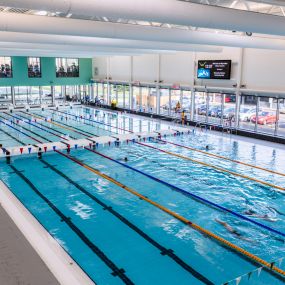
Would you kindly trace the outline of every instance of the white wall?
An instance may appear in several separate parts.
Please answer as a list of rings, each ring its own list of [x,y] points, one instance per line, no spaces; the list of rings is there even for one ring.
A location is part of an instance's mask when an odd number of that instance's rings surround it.
[[[168,83],[172,84],[177,83],[188,85],[193,84],[194,72],[194,52],[182,52],[175,54],[165,54],[161,55],[161,61],[160,68],[161,66],[160,74],[160,78],[165,82],[163,83]]]
[[[246,84],[246,87],[250,89],[260,89],[281,90],[285,90],[285,52],[283,51],[260,50],[252,49],[245,49],[244,54],[243,76],[242,81],[243,84]]]
[[[241,84],[245,84],[247,89],[264,90],[271,92],[281,91],[285,92],[285,51],[277,51],[257,49],[244,49],[244,54],[242,64],[241,63],[241,49],[237,48],[224,48],[223,53],[211,53],[179,52],[175,54],[147,55],[137,56],[133,56],[133,73],[131,77],[131,57],[127,57],[118,56],[110,57],[109,64],[109,75],[113,80],[128,81],[132,78],[136,81],[154,83],[155,80],[163,80],[163,83],[174,84],[203,86],[231,87],[239,81],[239,70],[241,67]],[[231,80],[198,80],[196,77],[196,66],[198,60],[206,60],[208,59],[228,59],[232,60],[232,71]],[[99,75],[95,79],[104,79],[107,75],[107,65],[108,59],[99,57],[94,59],[94,66],[98,67],[99,71]]]

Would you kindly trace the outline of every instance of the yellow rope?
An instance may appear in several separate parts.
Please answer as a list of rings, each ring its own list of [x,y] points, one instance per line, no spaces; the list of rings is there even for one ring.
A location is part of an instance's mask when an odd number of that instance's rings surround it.
[[[152,205],[156,207],[187,225],[208,236],[216,240],[222,244],[234,250],[250,259],[270,269],[281,275],[285,276],[285,271],[260,258],[257,256],[230,242],[206,229],[205,229],[182,216],[176,213],[154,201],[146,197],[132,189],[109,176],[81,162],[74,158],[70,158],[70,157],[58,151],[57,152],[59,153],[68,158],[69,158],[88,170],[113,183],[126,191],[138,197]]]
[[[210,156],[217,158],[224,159],[222,160],[227,160],[235,163],[240,164],[254,168],[265,171],[271,173],[276,174],[281,176],[285,176],[285,174],[272,170],[258,166],[247,163],[240,161],[228,158],[228,157],[223,156],[211,153],[201,150],[197,149],[192,147],[179,145],[165,140],[163,140],[163,141],[176,146],[181,147],[194,151],[202,153],[207,155]]]
[[[252,177],[245,175],[229,170],[210,164],[197,160],[191,158],[175,153],[163,150],[162,149],[151,146],[138,142],[138,144],[149,147],[150,148],[161,151],[161,152],[187,160],[200,164],[207,167],[210,167],[219,171],[228,173],[235,176],[241,177],[246,179],[251,180],[264,185],[283,191],[285,191],[285,188],[284,188],[280,186],[269,183]]]

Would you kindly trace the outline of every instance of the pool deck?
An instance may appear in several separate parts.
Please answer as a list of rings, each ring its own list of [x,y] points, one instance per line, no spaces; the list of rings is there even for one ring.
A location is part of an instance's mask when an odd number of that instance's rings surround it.
[[[0,180],[0,285],[64,285],[93,285],[95,284],[82,270],[61,246],[42,226],[12,193],[8,187]]]
[[[60,284],[41,259],[40,257],[26,239],[9,216],[5,211],[1,205],[0,207],[0,284],[7,285],[16,285],[20,284],[27,285],[55,285]]]

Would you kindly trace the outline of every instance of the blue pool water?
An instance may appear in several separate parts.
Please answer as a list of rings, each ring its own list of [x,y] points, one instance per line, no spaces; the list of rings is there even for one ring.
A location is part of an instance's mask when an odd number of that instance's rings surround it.
[[[115,268],[124,270],[123,276],[135,284],[222,284],[256,268],[257,264],[252,264],[246,259],[148,203],[58,153],[44,154],[42,161],[33,156],[13,158],[10,166],[4,160],[0,161],[1,178],[27,208],[97,284],[124,284],[122,278],[111,274]],[[252,217],[252,219],[285,233],[284,216],[285,210],[283,192],[246,179],[225,173],[135,143],[130,145],[125,143],[118,147],[99,147],[99,152],[128,165],[187,191],[241,214],[248,210],[254,210],[258,216],[268,215],[272,221]],[[285,256],[285,245],[282,237],[258,226],[181,194],[170,187],[87,150],[72,150],[71,156],[113,178],[143,195],[250,252],[270,262]],[[2,114],[0,120],[9,125],[0,124],[0,135],[3,146],[19,145],[18,140],[26,144],[38,143],[26,135],[42,141],[60,141],[59,137],[47,132],[48,131],[66,138],[83,138],[87,135],[110,135],[114,133],[129,133],[122,129],[139,132],[168,129],[168,124],[149,119],[143,119],[125,114],[118,115],[86,108],[61,111],[75,116],[53,111],[30,111],[35,115],[20,113],[12,115]],[[238,140],[234,137],[222,136],[206,132],[174,137],[167,137],[165,140],[204,150],[205,145],[210,145],[210,152],[280,172],[285,173],[284,155],[285,151],[278,146],[274,147]],[[285,177],[228,161],[218,159],[180,147],[147,141],[145,144],[208,163],[284,187]],[[284,284],[284,280],[280,280],[264,269],[258,278],[256,271],[249,281],[244,277],[239,284]],[[242,238],[232,234],[219,224],[216,219],[226,222],[241,234]],[[40,120],[34,121],[35,117],[52,118],[57,125]],[[169,249],[173,250],[175,258],[171,255],[160,253]],[[285,270],[285,262],[279,267]],[[23,119],[22,123],[16,123],[19,118]],[[79,116],[85,116],[85,121]]]

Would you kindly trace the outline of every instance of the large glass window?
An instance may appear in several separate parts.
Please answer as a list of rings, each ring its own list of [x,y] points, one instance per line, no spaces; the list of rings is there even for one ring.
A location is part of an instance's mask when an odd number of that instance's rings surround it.
[[[110,104],[112,101],[116,101],[116,105],[118,103],[117,92],[117,85],[115,84],[110,84]]]
[[[11,78],[13,77],[12,66],[12,61],[11,57],[0,57],[0,78]]]
[[[182,90],[182,100],[181,111],[177,110],[178,113],[182,111],[182,109],[189,120],[191,117],[191,100],[192,94],[191,90]]]
[[[124,100],[125,86],[123,85],[117,85],[117,105],[120,107],[124,107]]]
[[[277,135],[280,136],[285,137],[285,99],[279,99],[278,102],[279,106],[278,107],[279,112],[277,113],[278,121]]]
[[[221,124],[222,113],[223,103],[223,99],[224,95],[219,93],[208,93],[208,100],[209,104],[208,109],[208,115],[207,122],[218,125]]]
[[[259,110],[257,118],[257,131],[260,132],[272,135],[274,135],[278,119],[277,118],[277,104],[278,102],[276,98],[264,97],[260,97],[259,100]],[[255,122],[255,118],[253,118],[252,121]]]
[[[178,116],[180,114],[181,110],[181,90],[179,89],[171,89],[171,102],[170,107],[171,105],[170,115],[173,116]]]
[[[240,98],[239,120],[239,128],[254,131],[256,128],[256,122],[255,118],[258,110],[257,108],[258,104],[258,97],[249,95],[241,95]]]
[[[169,89],[161,88],[160,91],[160,114],[163,115],[170,115],[170,91]]]
[[[54,86],[54,91],[55,101],[60,104],[62,104],[65,100],[64,91],[65,87],[64,89],[63,86]]]
[[[130,105],[131,107],[130,103],[131,99],[130,92],[130,87],[129,85],[125,85],[125,92],[124,103],[124,107],[128,109],[130,109]]]
[[[157,91],[156,87],[150,87],[149,90],[149,99],[148,97],[149,105],[149,112],[152,113],[156,113],[157,107]]]
[[[207,93],[205,92],[195,91],[194,96],[194,120],[198,122],[206,122],[207,114],[209,110],[209,105],[207,102]]]
[[[31,86],[29,87],[28,88],[28,104],[33,105],[40,105],[40,90],[39,86]]]
[[[56,77],[79,77],[79,59],[77,58],[56,58]]]
[[[221,120],[222,125],[228,127],[235,127],[236,117],[236,95],[234,94],[222,94],[223,106],[222,104]]]
[[[48,104],[48,105],[52,104],[52,95],[51,86],[42,86],[41,88],[42,92],[41,97],[41,103],[44,104]]]
[[[28,77],[31,78],[40,78],[42,76],[41,71],[41,61],[39,57],[28,57]]]
[[[18,105],[23,105],[28,103],[28,95],[29,97],[28,91],[28,87],[26,86],[18,86],[14,88],[15,92],[15,104]]]
[[[9,87],[0,87],[0,106],[6,106],[8,104],[12,103],[11,89],[10,85]]]
[[[109,100],[110,102],[109,97],[108,84],[106,83],[103,84],[103,88],[104,100],[105,104],[108,104],[108,101],[110,104]]]
[[[141,110],[144,112],[148,112],[149,110],[149,88],[147,87],[141,87]]]
[[[66,88],[66,97],[71,98],[71,101],[76,102],[80,100],[80,96],[79,87],[78,85],[67,85]]]
[[[133,104],[132,108],[133,110],[137,110],[139,108],[140,104],[140,87],[135,86],[131,87],[133,88],[133,99],[132,106]]]

